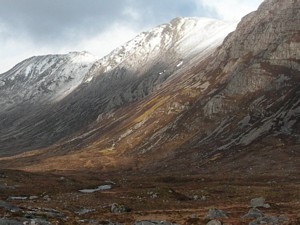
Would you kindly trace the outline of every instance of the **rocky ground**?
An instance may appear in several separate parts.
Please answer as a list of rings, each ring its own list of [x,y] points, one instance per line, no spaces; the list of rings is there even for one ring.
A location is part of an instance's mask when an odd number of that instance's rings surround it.
[[[175,224],[187,225],[192,224],[207,224],[211,225],[226,224],[247,224],[251,225],[260,224],[300,224],[300,182],[297,178],[262,176],[243,177],[224,175],[217,177],[200,174],[189,175],[147,174],[130,174],[124,175],[108,173],[106,174],[88,171],[79,173],[55,171],[51,173],[29,173],[21,171],[0,170],[0,224],[120,224],[135,224],[143,225],[160,224],[164,225]]]

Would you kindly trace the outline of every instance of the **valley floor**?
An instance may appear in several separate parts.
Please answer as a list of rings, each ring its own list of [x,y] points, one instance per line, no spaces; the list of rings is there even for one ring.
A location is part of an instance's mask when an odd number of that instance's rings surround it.
[[[135,174],[123,175],[115,173],[78,172],[63,172],[57,171],[50,173],[31,173],[13,170],[0,170],[0,219],[0,224],[5,224],[5,221],[23,221],[19,224],[28,224],[24,221],[36,221],[36,224],[62,224],[109,224],[108,221],[114,221],[123,224],[131,224],[138,220],[164,220],[183,225],[194,224],[206,224],[205,216],[210,209],[214,208],[228,211],[227,218],[217,218],[226,224],[248,224],[255,218],[241,218],[249,211],[251,198],[264,197],[269,207],[258,208],[265,215],[284,218],[282,224],[300,224],[300,182],[298,178],[278,177],[257,176],[247,177],[234,177],[223,175],[219,177],[213,177],[201,174],[188,175],[148,174]],[[128,212],[111,212],[113,203],[118,203],[112,211],[130,211]],[[104,187],[103,190],[91,192],[99,186]],[[83,189],[93,189],[88,193],[79,192]]]

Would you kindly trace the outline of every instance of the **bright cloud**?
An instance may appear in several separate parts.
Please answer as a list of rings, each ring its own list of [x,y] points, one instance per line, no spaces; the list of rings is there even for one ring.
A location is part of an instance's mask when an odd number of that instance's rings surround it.
[[[85,50],[91,53],[96,56],[101,57],[106,55],[116,48],[128,41],[134,38],[138,33],[138,31],[135,31],[132,27],[121,25],[123,24],[114,24],[112,27],[104,32],[97,35],[91,38],[84,40],[78,44],[75,48],[80,50],[81,51]]]
[[[256,10],[258,7],[263,1],[264,0],[212,0],[196,0],[198,3],[208,7],[211,9],[215,10],[215,11],[219,16],[221,19],[228,20],[239,20],[244,16],[249,13]]]

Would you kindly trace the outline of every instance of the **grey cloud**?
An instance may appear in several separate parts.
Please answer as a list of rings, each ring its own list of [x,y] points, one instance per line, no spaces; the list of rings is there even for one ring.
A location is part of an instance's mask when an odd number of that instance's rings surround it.
[[[117,20],[123,20],[121,10],[126,6],[126,1],[112,0],[108,2],[93,0],[28,0],[24,1],[14,0],[0,0],[0,19],[10,30],[14,32],[24,33],[30,36],[37,41],[45,42],[52,41],[63,38],[68,38],[68,35],[73,32],[75,34],[82,32],[83,34],[90,35],[96,31],[102,30]]]
[[[212,15],[212,12],[207,10],[203,7],[202,9],[198,9],[196,3],[195,5],[195,0],[153,0],[149,1],[143,0],[132,0],[133,5],[143,16],[142,20],[144,24],[151,21],[151,23],[158,24],[162,23],[162,21],[166,22],[176,17],[181,16],[208,16]]]
[[[138,28],[153,26],[167,21],[177,16],[197,16],[194,0],[111,0],[107,1],[101,0],[11,0],[0,0],[0,20],[9,28],[10,34],[22,34],[31,38],[34,42],[42,44],[50,42],[58,42],[71,41],[78,38],[90,37],[105,31],[108,27],[114,23],[126,23]],[[124,10],[129,7],[141,15],[138,20],[125,14]],[[203,10],[205,16],[210,13]]]

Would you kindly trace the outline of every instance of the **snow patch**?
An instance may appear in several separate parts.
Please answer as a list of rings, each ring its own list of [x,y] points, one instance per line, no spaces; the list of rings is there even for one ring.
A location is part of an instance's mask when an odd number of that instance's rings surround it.
[[[86,193],[91,193],[99,191],[110,190],[112,187],[112,185],[102,185],[100,186],[96,187],[98,188],[90,189],[85,189],[79,190],[79,192]]]
[[[177,68],[182,66],[183,65],[183,61],[180,61],[176,66]]]
[[[231,32],[235,30],[237,23],[235,22],[228,22],[207,18],[191,18],[186,20],[185,21],[182,31],[182,38],[178,44],[177,48],[179,53],[183,55],[187,55],[187,54],[191,55],[196,54],[201,52],[204,54],[211,50],[220,45],[226,36]]]
[[[25,75],[27,77],[29,75],[32,69],[32,65],[30,65],[26,68]]]
[[[92,75],[91,77],[87,78],[85,81],[85,83],[90,83],[93,79]]]
[[[12,196],[10,197],[9,198],[9,199],[14,200],[26,200],[29,198],[25,196]]]
[[[73,53],[69,53],[69,54],[72,58],[71,62],[75,64],[81,64],[86,65],[84,64],[94,63],[97,59],[96,57],[91,54],[87,52],[71,52]]]

